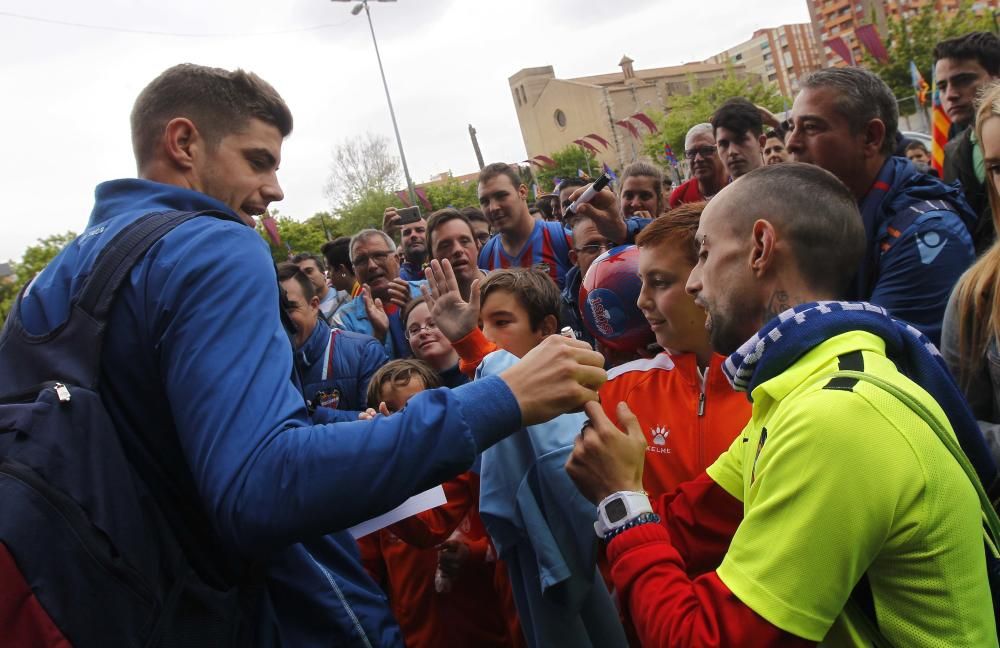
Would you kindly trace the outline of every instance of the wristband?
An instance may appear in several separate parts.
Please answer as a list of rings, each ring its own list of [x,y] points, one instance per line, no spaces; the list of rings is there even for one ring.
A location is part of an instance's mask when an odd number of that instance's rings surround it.
[[[611,530],[604,537],[605,542],[608,543],[614,538],[627,530],[647,523],[660,523],[660,517],[655,513],[643,513],[621,526]]]

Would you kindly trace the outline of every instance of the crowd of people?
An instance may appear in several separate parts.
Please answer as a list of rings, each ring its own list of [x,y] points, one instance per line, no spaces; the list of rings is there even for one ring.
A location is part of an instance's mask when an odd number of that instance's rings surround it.
[[[900,136],[896,98],[882,78],[860,67],[822,69],[805,78],[785,120],[741,97],[730,98],[686,134],[684,152],[691,177],[671,188],[659,166],[639,159],[621,169],[613,185],[581,201],[592,180],[570,177],[533,202],[517,165],[489,163],[477,177],[479,206],[457,205],[409,219],[390,206],[381,223],[274,264],[253,220],[283,196],[276,174],[293,115],[273,87],[252,73],[183,64],[168,69],[141,91],[130,117],[138,177],[102,183],[86,230],[23,290],[0,339],[0,376],[14,384],[15,363],[90,317],[106,330],[86,352],[100,355],[96,389],[130,469],[122,482],[143,506],[135,518],[69,491],[53,501],[98,531],[87,555],[103,555],[142,603],[123,615],[101,580],[79,578],[79,548],[45,556],[63,580],[51,582],[27,560],[32,545],[9,529],[31,527],[35,543],[49,528],[34,506],[2,470],[32,438],[23,416],[74,407],[76,386],[49,375],[32,405],[2,392],[0,427],[20,432],[0,445],[0,498],[28,502],[0,512],[0,644],[16,646],[160,645],[433,647],[446,646],[997,646],[1000,560],[996,545],[1000,450],[1000,38],[977,31],[935,45],[935,76],[952,129],[940,178],[924,145]],[[127,259],[130,231],[163,214],[176,219],[131,266],[121,268],[103,310],[85,310],[109,257]],[[447,502],[355,537],[349,529],[439,485]],[[40,481],[51,481],[47,454],[28,466]],[[74,459],[59,456],[53,475]]]

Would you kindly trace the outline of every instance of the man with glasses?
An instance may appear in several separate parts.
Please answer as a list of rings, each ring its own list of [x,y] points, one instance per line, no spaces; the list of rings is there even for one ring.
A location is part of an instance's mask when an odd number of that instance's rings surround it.
[[[935,63],[934,74],[939,91],[942,107],[952,121],[951,138],[945,148],[943,170],[946,183],[959,181],[970,205],[979,217],[972,232],[977,254],[986,249],[996,236],[989,210],[989,203],[985,180],[986,174],[981,147],[975,138],[974,130],[975,112],[974,102],[979,91],[1000,76],[1000,38],[989,32],[974,32],[959,37],[942,41],[935,46],[933,53]]]
[[[713,127],[710,123],[701,123],[691,128],[686,135],[684,154],[691,168],[692,177],[674,190],[671,194],[669,202],[671,208],[687,203],[709,200],[713,196],[728,182],[726,171],[717,149]]]
[[[293,360],[301,382],[302,392],[316,421],[329,422],[358,420],[359,413],[366,409],[368,383],[374,374],[388,359],[382,346],[370,336],[330,328],[320,314],[321,301],[313,284],[300,267],[293,263],[283,263],[278,266],[278,280],[286,295],[286,312],[297,329],[293,342]]]
[[[583,324],[578,302],[581,283],[591,265],[600,255],[616,246],[615,242],[608,239],[599,232],[593,220],[589,217],[577,216],[574,220],[572,231],[572,240],[573,246],[569,253],[570,260],[574,265],[566,275],[566,284],[561,294],[561,323],[572,328],[577,338],[584,340],[593,345],[595,341],[593,337]]]
[[[361,294],[338,311],[333,318],[332,326],[342,329],[372,336],[382,343],[389,358],[394,359],[410,356],[409,346],[406,342],[399,310],[412,299],[420,296],[420,281],[407,282],[399,277],[399,263],[394,242],[387,233],[374,229],[365,229],[354,235],[350,243],[351,261],[358,280],[363,286]]]

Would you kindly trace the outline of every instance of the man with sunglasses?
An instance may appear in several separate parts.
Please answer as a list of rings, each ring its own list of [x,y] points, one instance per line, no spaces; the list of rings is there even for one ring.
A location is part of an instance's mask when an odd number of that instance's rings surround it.
[[[669,202],[671,209],[683,204],[708,200],[727,184],[728,178],[725,167],[718,153],[712,123],[701,123],[691,128],[686,135],[684,154],[691,168],[692,177],[674,190],[671,194]]]
[[[361,294],[336,312],[331,323],[332,327],[369,335],[382,342],[389,359],[409,357],[409,346],[405,339],[400,311],[410,300],[420,296],[420,281],[409,282],[400,278],[400,265],[393,239],[383,231],[372,229],[365,229],[352,236],[349,249],[352,263],[358,280],[363,286]]]
[[[945,148],[943,169],[945,183],[959,181],[970,205],[979,217],[972,232],[976,252],[980,253],[990,245],[996,236],[990,215],[982,150],[974,135],[975,107],[974,102],[980,90],[1000,77],[1000,38],[989,32],[974,32],[939,42],[933,52],[935,63],[934,74],[939,92],[942,107],[952,121],[951,138]]]

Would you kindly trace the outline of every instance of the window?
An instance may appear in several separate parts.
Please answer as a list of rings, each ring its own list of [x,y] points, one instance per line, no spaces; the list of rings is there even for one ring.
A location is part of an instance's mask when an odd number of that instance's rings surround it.
[[[743,54],[741,53],[737,53],[734,58],[735,61],[741,61],[743,57]]]
[[[566,117],[564,113],[561,109],[557,109],[554,114],[554,118],[555,122],[560,129],[564,129],[566,127],[567,121]]]

